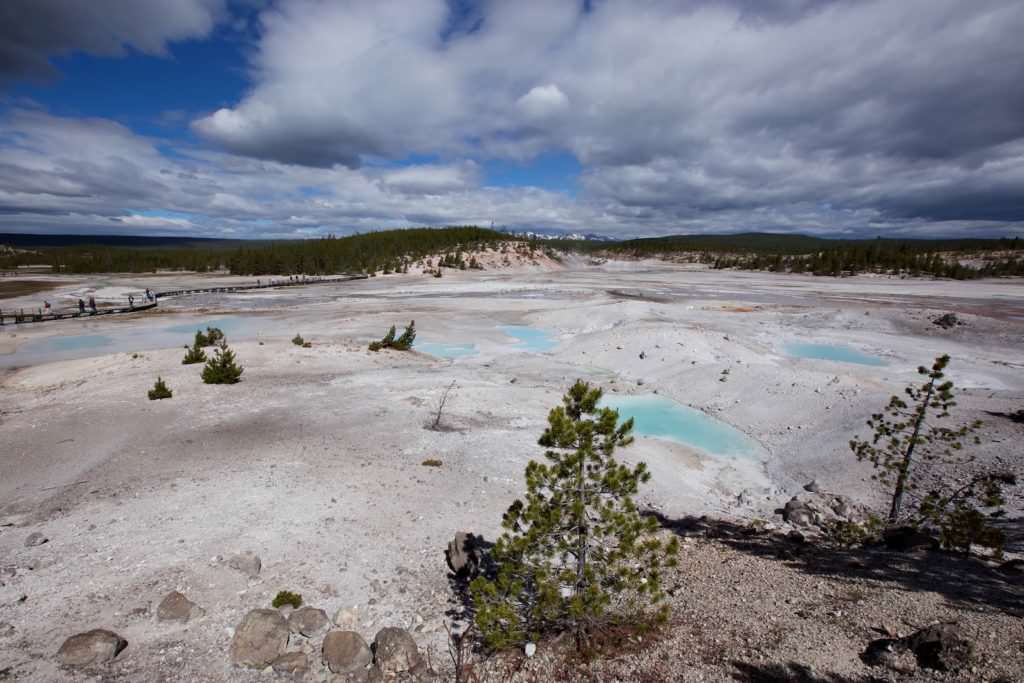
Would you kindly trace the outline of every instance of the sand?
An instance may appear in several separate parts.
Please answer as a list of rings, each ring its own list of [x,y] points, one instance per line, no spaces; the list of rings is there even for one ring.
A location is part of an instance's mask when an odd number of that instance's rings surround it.
[[[639,501],[671,517],[706,513],[740,519],[767,518],[808,480],[867,502],[878,500],[867,469],[851,458],[846,443],[867,418],[941,352],[954,357],[949,376],[961,387],[959,416],[987,420],[980,459],[1019,458],[1020,426],[988,413],[1014,411],[1024,403],[1024,281],[952,282],[861,277],[842,279],[710,271],[645,261],[589,265],[585,259],[570,259],[561,267],[380,277],[298,295],[183,299],[161,304],[161,312],[108,320],[0,328],[0,354],[13,362],[55,334],[111,335],[205,315],[241,315],[258,323],[230,341],[246,371],[238,386],[204,386],[197,366],[182,366],[180,346],[136,349],[55,362],[40,360],[4,374],[0,391],[0,524],[1,569],[0,618],[15,625],[14,647],[0,647],[0,668],[13,667],[24,680],[53,680],[56,648],[72,633],[104,625],[129,639],[123,674],[132,680],[185,680],[200,671],[204,680],[250,680],[250,674],[230,669],[226,654],[231,629],[248,609],[267,606],[277,590],[292,589],[329,612],[354,606],[364,637],[386,624],[413,627],[422,646],[443,648],[442,616],[449,595],[442,550],[456,530],[498,535],[502,511],[523,491],[522,467],[542,452],[536,445],[548,411],[577,377],[598,383],[610,392],[659,395],[696,408],[745,432],[764,449],[760,458],[717,458],[678,443],[642,438],[620,453],[625,460],[648,462],[654,475]],[[477,345],[478,354],[452,361],[416,352],[369,353],[365,343],[414,318],[422,341]],[[793,340],[845,344],[886,360],[879,367],[789,358],[783,346]],[[204,607],[208,616],[184,626],[160,625],[146,610],[175,588]],[[548,353],[525,353],[499,327],[508,324],[544,327],[560,343]],[[155,278],[111,276],[97,279],[68,278],[64,292],[144,290]],[[223,558],[245,549],[261,555],[264,571],[253,582],[225,565]],[[443,389],[455,380],[440,432],[427,429]],[[173,400],[150,402],[145,395],[158,375],[174,390]],[[967,324],[949,331],[930,324],[932,316],[955,310]],[[221,276],[161,276],[168,288]],[[27,549],[23,539],[36,530],[51,540]],[[308,350],[289,343],[296,332],[313,343]],[[440,469],[420,465],[427,457],[443,460]]]

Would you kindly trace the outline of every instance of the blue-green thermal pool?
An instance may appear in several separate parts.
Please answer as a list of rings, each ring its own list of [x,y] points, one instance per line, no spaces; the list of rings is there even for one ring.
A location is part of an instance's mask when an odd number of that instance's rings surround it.
[[[875,366],[882,366],[887,363],[877,356],[869,355],[847,346],[817,343],[792,342],[785,345],[784,350],[789,357],[833,361]]]
[[[414,346],[415,350],[441,358],[456,359],[475,355],[479,352],[474,344],[456,344],[424,341],[426,342],[421,342],[417,341]]]
[[[618,410],[621,420],[634,418],[634,435],[673,440],[699,449],[713,455],[736,456],[755,456],[763,450],[759,444],[739,430],[700,411],[682,405],[672,400],[653,395],[619,396],[605,394],[600,405]]]
[[[515,325],[503,325],[500,330],[517,340],[516,349],[532,352],[544,352],[552,349],[559,343],[551,335],[550,331],[544,329]]]

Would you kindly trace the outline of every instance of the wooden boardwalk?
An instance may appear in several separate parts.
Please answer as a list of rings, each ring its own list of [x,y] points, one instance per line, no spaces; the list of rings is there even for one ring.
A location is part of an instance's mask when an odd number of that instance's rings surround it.
[[[339,277],[323,278],[319,277],[269,281],[265,283],[259,280],[259,284],[172,290],[153,293],[154,300],[140,305],[105,308],[94,311],[87,309],[83,312],[77,311],[65,313],[29,313],[0,311],[0,325],[20,325],[119,314],[135,313],[156,308],[160,298],[183,296],[204,293],[224,293],[288,287],[333,284],[369,278],[364,274],[347,274]]]

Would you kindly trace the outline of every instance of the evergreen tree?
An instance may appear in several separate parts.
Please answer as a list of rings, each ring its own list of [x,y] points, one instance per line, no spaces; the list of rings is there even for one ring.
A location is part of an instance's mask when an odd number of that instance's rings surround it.
[[[927,421],[930,411],[935,421],[949,417],[949,409],[956,405],[953,395],[953,383],[945,379],[944,371],[950,360],[948,354],[937,358],[930,370],[921,365],[917,371],[928,379],[920,386],[910,386],[905,389],[906,399],[893,395],[884,411],[873,415],[867,424],[874,432],[871,441],[856,439],[850,440],[850,448],[859,460],[870,462],[877,471],[875,478],[891,490],[891,500],[888,522],[895,525],[903,512],[903,501],[907,491],[917,488],[915,477],[915,454],[920,459],[922,468],[949,458],[962,448],[961,440],[981,426],[979,421],[954,429]]]
[[[1010,472],[995,470],[975,472],[965,479],[961,468],[973,459],[962,455],[963,441],[981,426],[980,420],[950,428],[944,424],[954,406],[953,383],[944,377],[950,359],[948,355],[937,357],[930,370],[922,366],[917,371],[927,379],[921,386],[910,386],[905,390],[906,398],[893,396],[883,412],[873,415],[867,424],[875,431],[870,441],[852,439],[849,445],[858,459],[870,461],[877,471],[876,478],[892,491],[888,524],[901,522],[936,530],[944,547],[969,552],[972,543],[992,548],[999,553],[1005,540],[1004,533],[991,525],[991,520],[1003,516],[1003,488],[1017,484],[1016,476]],[[903,502],[908,495],[915,503],[908,511]],[[973,443],[980,443],[976,435]]]
[[[413,345],[416,336],[415,325],[414,321],[412,321],[405,329],[402,335],[395,341],[391,345],[391,347],[397,350],[409,350]]]
[[[244,369],[237,365],[234,352],[230,350],[225,342],[214,350],[214,356],[208,359],[201,375],[203,382],[207,384],[233,384],[239,382]]]
[[[293,344],[299,346],[303,346],[305,342],[304,338],[300,334],[296,334],[296,336],[291,340]]]
[[[167,386],[160,376],[152,389],[148,391],[148,396],[149,400],[155,400],[168,399],[172,397],[172,391]]]
[[[631,468],[614,459],[615,448],[632,443],[632,420],[619,424],[617,411],[597,407],[603,392],[579,380],[563,398],[563,404],[549,412],[548,426],[538,443],[546,449],[547,464],[531,461],[526,468],[527,502],[515,501],[503,517],[504,532],[491,551],[497,568],[493,576],[479,576],[469,586],[476,608],[476,621],[487,646],[497,648],[518,644],[548,632],[571,630],[579,649],[585,648],[592,630],[608,620],[611,604],[640,612],[662,601],[660,582],[663,567],[674,565],[678,541],[663,542],[654,535],[657,525],[653,518],[641,516],[632,498],[651,475],[643,463]],[[659,618],[667,617],[667,606],[656,610]]]
[[[192,364],[204,362],[208,359],[197,338],[192,347],[186,347],[188,350],[183,359],[181,364]],[[202,333],[197,332],[197,336]]]

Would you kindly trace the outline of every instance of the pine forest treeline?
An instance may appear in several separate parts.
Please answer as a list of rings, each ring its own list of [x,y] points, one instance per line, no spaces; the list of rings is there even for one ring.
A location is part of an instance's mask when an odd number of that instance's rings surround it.
[[[52,246],[0,251],[0,269],[29,265],[51,265],[55,271],[70,273],[118,272],[152,272],[158,270],[191,270],[199,272],[226,270],[239,275],[329,274],[347,272],[399,271],[413,262],[432,254],[454,250],[467,251],[516,239],[507,234],[471,226],[442,228],[416,228],[375,232],[350,236],[276,242],[264,241],[198,243],[184,247],[152,247],[76,244],[72,246]]]
[[[897,240],[880,238],[869,240],[834,240],[797,235],[758,234],[739,235],[678,236],[625,241],[600,247],[604,251],[636,257],[675,257],[706,264],[717,269],[735,269],[816,274],[824,276],[841,276],[867,273],[971,279],[985,277],[1024,275],[1024,243],[1018,238],[998,239]]]

